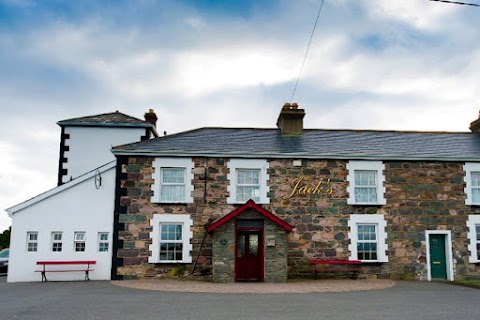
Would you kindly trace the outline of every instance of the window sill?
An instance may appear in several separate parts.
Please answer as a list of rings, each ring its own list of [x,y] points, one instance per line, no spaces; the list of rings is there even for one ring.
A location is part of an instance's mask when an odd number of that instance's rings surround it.
[[[150,261],[149,259],[149,263],[158,264],[163,264],[161,265],[168,264],[187,264],[192,262],[190,261],[179,260],[165,261]]]
[[[357,206],[382,206],[386,205],[386,201],[385,203],[357,203],[347,202],[348,205]]]
[[[192,203],[194,202],[180,201],[152,201],[152,203],[163,204],[187,204]]]
[[[266,204],[266,205],[270,204],[270,201],[268,200],[264,200],[256,201],[252,199],[247,200],[243,202],[242,201],[238,201],[228,200],[227,198],[227,204],[238,205],[242,205],[249,201],[249,200],[253,200],[256,204]]]

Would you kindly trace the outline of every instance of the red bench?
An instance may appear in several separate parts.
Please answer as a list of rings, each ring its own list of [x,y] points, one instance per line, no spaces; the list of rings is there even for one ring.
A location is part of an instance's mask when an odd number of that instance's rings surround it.
[[[41,272],[42,276],[42,282],[47,282],[46,273],[49,272],[85,272],[85,281],[89,281],[89,272],[94,270],[90,268],[91,265],[95,265],[96,261],[89,260],[85,261],[37,261],[36,265],[43,265],[43,270],[35,270],[35,272]],[[59,269],[47,270],[46,267],[48,265],[54,266],[65,265],[81,265],[85,266],[84,268],[72,269]]]
[[[357,266],[361,264],[361,260],[336,260],[338,259],[330,260],[315,259],[313,260],[309,260],[308,263],[315,266],[315,279],[317,279],[317,272],[319,271],[330,271],[328,272],[336,271],[351,272],[358,271],[361,269]],[[336,265],[345,266],[347,267],[337,268],[327,268],[323,267],[319,270],[317,271],[317,265]]]

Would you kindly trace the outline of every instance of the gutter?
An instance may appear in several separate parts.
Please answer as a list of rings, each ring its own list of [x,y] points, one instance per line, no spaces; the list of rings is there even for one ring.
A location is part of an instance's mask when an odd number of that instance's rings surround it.
[[[111,150],[114,155],[148,156],[153,157],[211,157],[234,158],[264,158],[287,159],[316,159],[339,160],[371,160],[394,161],[431,161],[454,162],[480,162],[480,158],[477,156],[464,157],[466,156],[446,156],[424,155],[411,155],[413,154],[399,155],[385,154],[379,155],[357,154],[325,154],[303,153],[294,153],[248,152],[237,152],[203,151],[164,151],[148,150],[140,151],[118,150]]]
[[[142,123],[114,123],[94,122],[57,122],[57,125],[62,126],[84,126],[105,127],[141,127],[139,128],[153,127],[153,125],[152,124]]]

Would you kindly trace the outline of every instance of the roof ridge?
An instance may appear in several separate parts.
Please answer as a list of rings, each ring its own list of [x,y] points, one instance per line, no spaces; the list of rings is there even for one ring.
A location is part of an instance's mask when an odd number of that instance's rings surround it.
[[[83,123],[81,122],[88,123],[86,122],[93,123],[106,123],[109,121],[98,121],[98,118],[120,115],[126,118],[131,120],[135,120],[138,123],[153,125],[149,122],[141,119],[116,110],[116,111],[85,116],[66,119],[58,121],[57,124],[76,123],[74,122]],[[119,123],[129,123],[133,124],[133,122],[121,121],[116,122]],[[86,120],[90,120],[91,121],[86,121]]]
[[[466,131],[434,131],[406,130],[399,130],[365,129],[340,129],[318,128],[305,128],[304,131],[314,131],[337,132],[356,132],[361,133],[361,132],[384,133],[407,133],[430,134],[472,134],[472,132]],[[193,132],[203,130],[255,130],[276,131],[280,129],[276,128],[269,128],[247,127],[224,127],[209,126],[205,127],[202,127],[179,132],[169,135],[170,136]]]
[[[373,129],[304,129],[304,131],[317,131],[340,132],[357,132],[361,133],[361,132],[384,133],[409,133],[430,134],[471,134],[471,132],[465,131],[430,131],[408,130],[387,130],[377,129],[379,130]]]

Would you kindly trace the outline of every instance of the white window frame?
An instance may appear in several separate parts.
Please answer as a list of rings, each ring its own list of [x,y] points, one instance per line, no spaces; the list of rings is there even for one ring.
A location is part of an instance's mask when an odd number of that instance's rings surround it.
[[[36,231],[28,231],[27,234],[26,251],[29,252],[37,252],[38,250],[38,232]],[[35,235],[37,239],[33,240],[31,239],[30,235]],[[34,245],[34,250],[30,250],[30,244]]]
[[[358,247],[359,244],[375,244],[376,246],[375,252],[377,256],[377,259],[361,259],[364,261],[375,261],[375,263],[378,259],[378,226],[377,224],[367,223],[359,223],[356,225],[357,229],[357,257],[359,256]],[[374,231],[375,239],[371,239],[367,240],[363,239],[361,240],[359,236],[359,230],[360,226],[366,227],[370,227],[372,226],[374,227]]]
[[[74,252],[85,252],[86,250],[86,232],[82,231],[76,231],[78,232],[74,232],[74,236],[73,247]],[[77,250],[77,244],[83,244],[83,250]]]
[[[387,238],[386,228],[387,224],[384,215],[380,214],[351,214],[348,223],[350,230],[348,233],[348,236],[350,240],[350,243],[348,247],[350,252],[349,260],[358,260],[357,246],[358,242],[358,225],[376,224],[377,242],[377,260],[361,260],[362,262],[369,263],[384,262],[388,262],[388,257],[386,253],[388,246],[386,242]]]
[[[480,172],[480,163],[478,163],[466,162],[463,167],[465,172],[464,181],[466,186],[464,189],[465,195],[466,193],[465,204],[468,205],[480,205],[480,202],[475,202],[473,201],[472,190],[472,177],[471,173],[474,172]]]
[[[347,200],[347,204],[352,205],[386,205],[386,201],[385,196],[386,188],[384,187],[385,177],[384,172],[385,168],[385,164],[381,161],[349,161],[346,167],[348,171],[347,178],[349,185],[347,188],[347,192],[349,196]],[[377,202],[357,202],[355,198],[355,171],[376,171],[376,180]]]
[[[52,232],[51,235],[51,251],[54,252],[62,252],[63,250],[63,232]],[[54,245],[56,244],[60,244],[60,250],[54,250]],[[60,235],[60,239],[55,239],[55,235]]]
[[[98,232],[98,247],[97,245],[98,252],[102,252],[101,253],[105,252],[109,252],[110,246],[109,237],[109,233],[107,232]],[[100,249],[102,245],[105,246],[106,244],[106,250],[102,250]],[[107,235],[107,239],[102,239],[102,235],[106,235],[105,234]]]
[[[152,176],[154,183],[152,186],[152,195],[151,199],[152,203],[193,203],[193,186],[192,181],[194,177],[192,170],[194,167],[193,161],[189,158],[155,158],[152,165],[154,170]],[[162,179],[161,181],[162,168],[181,168],[185,169],[185,197],[183,200],[175,201],[162,201],[161,197]]]
[[[260,183],[260,197],[259,201],[255,201],[256,203],[261,204],[269,204],[271,199],[267,196],[270,190],[268,184],[269,177],[268,170],[269,165],[267,159],[230,159],[227,165],[229,172],[227,175],[227,180],[228,178],[230,184],[227,188],[229,195],[227,199],[227,204],[242,204],[247,201],[240,201],[236,199],[237,191],[237,169],[253,169],[260,170],[260,175],[259,179]]]
[[[183,243],[184,245],[183,236],[183,231],[185,227],[183,223],[175,222],[161,222],[160,225],[159,237],[160,247],[159,251],[160,255],[159,261],[170,262],[175,262],[179,260],[182,261],[183,259]],[[165,226],[167,230],[167,234],[169,234],[168,229],[173,226],[175,231],[174,232],[176,236],[178,230],[175,229],[179,226],[181,230],[180,233],[180,239],[162,239],[162,233]],[[173,259],[161,259],[162,251],[162,244],[169,245],[173,245]],[[182,249],[181,251],[182,255],[180,259],[176,259],[177,253],[176,246],[180,244]]]
[[[476,225],[480,226],[480,215],[469,215],[466,224],[468,228],[468,232],[467,235],[469,240],[468,249],[470,254],[469,255],[469,262],[472,263],[480,263],[480,259],[478,259],[477,252],[477,244],[480,244],[480,241],[477,241],[476,230]]]
[[[150,221],[150,225],[153,227],[149,237],[152,239],[152,244],[149,245],[149,249],[151,254],[148,259],[148,263],[191,263],[192,261],[191,253],[192,249],[192,245],[190,242],[193,236],[193,232],[191,230],[191,226],[193,226],[193,221],[189,214],[154,214],[153,217]],[[161,225],[163,224],[182,224],[182,241],[183,245],[182,252],[182,260],[160,260],[160,239]]]

